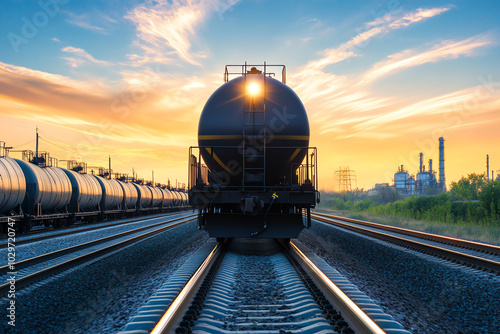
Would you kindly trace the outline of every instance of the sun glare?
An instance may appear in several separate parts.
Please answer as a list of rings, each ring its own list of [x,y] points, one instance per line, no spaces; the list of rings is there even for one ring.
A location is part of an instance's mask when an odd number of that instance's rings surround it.
[[[248,93],[253,96],[257,95],[259,92],[260,88],[258,84],[254,82],[255,83],[251,83],[248,87]]]

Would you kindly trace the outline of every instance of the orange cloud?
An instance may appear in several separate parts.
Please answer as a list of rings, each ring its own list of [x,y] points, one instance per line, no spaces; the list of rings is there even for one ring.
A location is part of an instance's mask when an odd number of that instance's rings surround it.
[[[137,170],[150,175],[153,168],[158,182],[166,182],[168,177],[186,181],[186,159],[188,146],[196,144],[197,120],[205,102],[215,88],[214,75],[210,74],[205,77],[189,77],[178,75],[157,73],[151,69],[140,72],[122,71],[124,87],[120,88],[91,82],[80,82],[63,76],[0,63],[0,113],[5,127],[2,131],[5,137],[0,139],[16,144],[34,136],[34,130],[37,125],[42,129],[42,140],[45,150],[51,151],[52,156],[62,159],[82,159],[93,165],[105,164],[105,158],[109,154],[124,161],[121,165],[129,168],[134,165]],[[15,132],[8,130],[14,124],[22,124]],[[34,149],[33,144],[30,140],[30,146],[25,148]]]

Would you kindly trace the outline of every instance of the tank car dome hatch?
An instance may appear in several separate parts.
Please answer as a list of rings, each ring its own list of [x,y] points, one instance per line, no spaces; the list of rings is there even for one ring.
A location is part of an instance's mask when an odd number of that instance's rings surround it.
[[[259,74],[248,74],[227,82],[214,92],[208,100],[200,116],[198,132],[198,142],[200,147],[206,147],[200,151],[203,158],[209,169],[215,172],[227,172],[230,176],[229,185],[242,185],[242,173],[238,172],[243,164],[242,153],[237,148],[243,146],[243,133],[254,136],[256,141],[262,140],[262,136],[266,134],[266,165],[273,167],[265,169],[266,184],[279,184],[288,181],[306,155],[307,150],[300,147],[308,147],[310,134],[308,118],[303,104],[293,90],[278,80]],[[246,110],[250,104],[252,112]],[[260,122],[262,127],[255,126]],[[265,108],[265,113],[260,111]]]

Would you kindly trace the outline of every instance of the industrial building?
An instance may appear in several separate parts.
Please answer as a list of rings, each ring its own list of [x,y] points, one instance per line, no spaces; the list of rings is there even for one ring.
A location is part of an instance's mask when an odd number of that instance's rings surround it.
[[[444,138],[440,136],[439,141],[439,181],[436,177],[436,172],[433,168],[433,160],[429,159],[428,164],[428,168],[426,171],[426,167],[423,163],[423,153],[420,153],[419,168],[416,178],[414,175],[410,175],[408,171],[404,169],[404,165],[399,166],[397,171],[394,175],[394,189],[400,193],[407,196],[414,195],[422,196],[428,194],[429,192],[436,193],[446,191],[444,160]],[[434,188],[434,191],[429,190]]]

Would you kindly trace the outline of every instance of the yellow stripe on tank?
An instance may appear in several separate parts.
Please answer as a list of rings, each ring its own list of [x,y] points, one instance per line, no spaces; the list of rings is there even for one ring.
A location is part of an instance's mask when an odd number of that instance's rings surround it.
[[[218,140],[237,139],[241,139],[244,137],[241,135],[199,135],[198,138],[200,140]],[[293,135],[267,135],[268,139],[285,140],[309,140],[309,136]]]
[[[300,153],[301,149],[299,148],[298,147],[287,161],[286,164],[287,165],[292,162],[293,159]]]
[[[200,140],[216,140],[233,139],[242,139],[242,135],[202,135],[198,136],[199,141]]]
[[[212,149],[210,148],[205,148],[209,154],[211,154],[216,162],[225,170],[229,173],[231,174],[232,172],[220,159],[214,152],[212,155]]]

